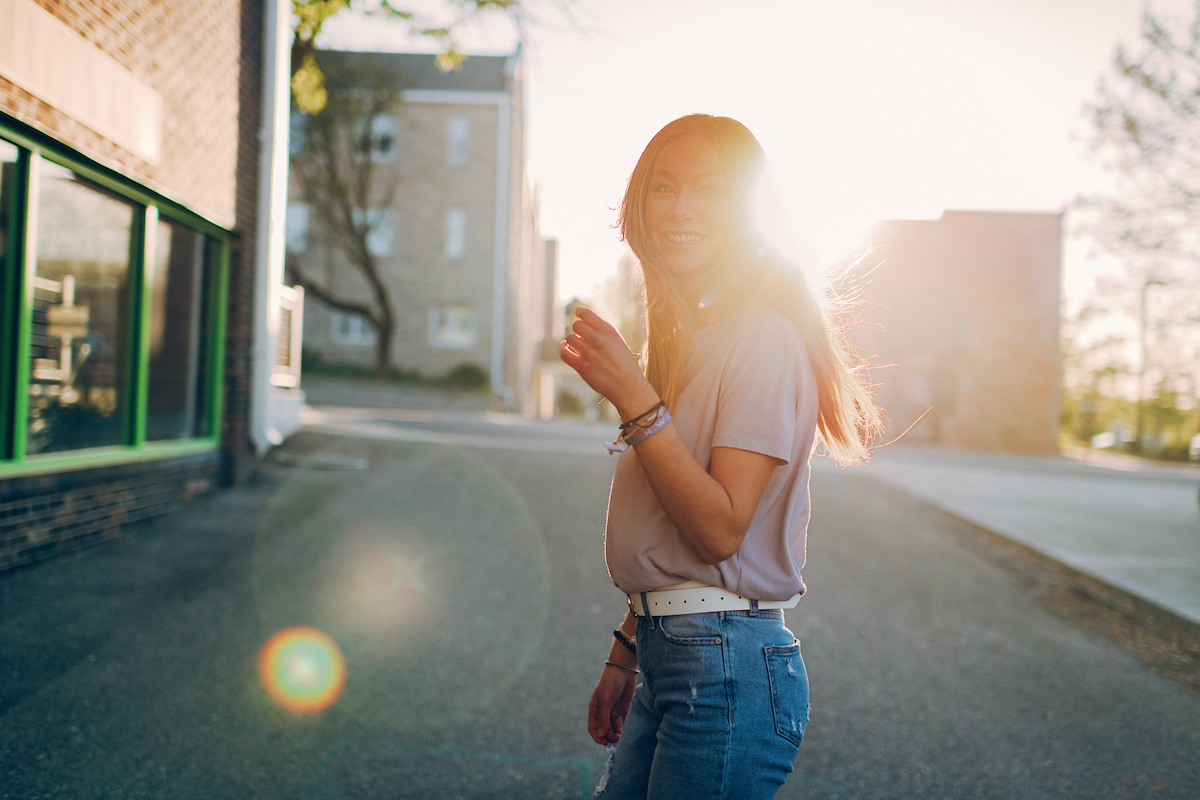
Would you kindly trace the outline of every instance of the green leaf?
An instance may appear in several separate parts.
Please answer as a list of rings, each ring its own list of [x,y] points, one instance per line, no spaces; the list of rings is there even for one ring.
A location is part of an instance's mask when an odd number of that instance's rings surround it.
[[[328,96],[324,84],[324,76],[311,53],[304,58],[300,67],[292,77],[291,86],[292,94],[297,106],[303,113],[312,115],[318,113],[326,107]]]

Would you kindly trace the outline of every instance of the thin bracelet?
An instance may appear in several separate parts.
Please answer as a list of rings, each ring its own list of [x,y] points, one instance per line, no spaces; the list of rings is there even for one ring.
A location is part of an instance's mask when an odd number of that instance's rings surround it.
[[[618,628],[613,630],[613,636],[627,649],[636,656],[637,651],[635,642],[634,642]]]
[[[619,425],[620,429],[624,430],[637,424],[639,420],[649,416],[664,406],[664,402],[660,400],[652,407],[645,412],[642,413]]]
[[[604,663],[632,673],[637,675],[639,671],[637,668],[627,666],[607,659]]]

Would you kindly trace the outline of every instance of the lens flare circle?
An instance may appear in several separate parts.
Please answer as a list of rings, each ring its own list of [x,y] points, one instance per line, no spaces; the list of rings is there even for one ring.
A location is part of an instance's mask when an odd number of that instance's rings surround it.
[[[298,626],[279,631],[268,640],[261,653],[259,664],[260,677],[267,692],[273,701],[287,710],[301,714],[309,714],[321,711],[332,705],[340,695],[345,682],[346,666],[342,652],[332,638],[322,631],[312,627]]]

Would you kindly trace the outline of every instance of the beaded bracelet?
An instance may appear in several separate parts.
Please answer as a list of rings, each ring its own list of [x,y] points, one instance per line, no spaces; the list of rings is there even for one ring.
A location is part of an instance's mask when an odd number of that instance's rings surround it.
[[[637,651],[636,647],[636,643],[631,640],[618,628],[613,631],[613,636],[625,647],[636,656]]]

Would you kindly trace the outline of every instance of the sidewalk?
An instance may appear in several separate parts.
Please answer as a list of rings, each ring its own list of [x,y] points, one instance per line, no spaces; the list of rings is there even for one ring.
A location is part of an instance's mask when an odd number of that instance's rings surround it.
[[[363,408],[423,410],[469,412],[497,411],[501,408],[500,398],[483,391],[453,390],[414,383],[318,375],[304,376],[303,386],[309,406],[345,406]]]
[[[869,464],[854,470],[912,494],[952,514],[1033,549],[1068,566],[1149,601],[1195,623],[1200,623],[1200,468],[1182,465],[1159,465],[1120,456],[1082,452],[1073,458],[950,451],[918,446],[892,447],[878,451]],[[815,469],[834,469],[826,458],[814,462]]]

